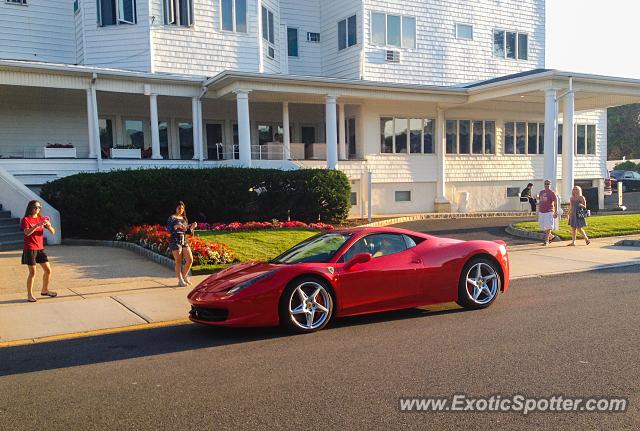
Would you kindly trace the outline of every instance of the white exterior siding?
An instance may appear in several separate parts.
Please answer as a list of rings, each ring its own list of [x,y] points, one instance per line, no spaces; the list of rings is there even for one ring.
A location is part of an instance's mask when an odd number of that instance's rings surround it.
[[[97,20],[97,2],[93,0],[82,0],[83,13],[85,37],[84,56],[84,64],[104,67],[124,69],[147,72],[151,71],[149,15],[149,1],[137,1],[137,23],[133,25],[125,24],[119,25],[99,26]],[[74,16],[71,5],[71,10],[70,17]]]
[[[0,49],[0,58],[8,59],[66,63],[72,64],[76,62],[73,5],[73,0],[30,0],[27,5],[10,4],[3,0],[0,4]]]
[[[307,32],[312,32],[321,33],[321,40],[322,42],[320,4],[319,0],[280,0],[281,23],[289,27],[297,28],[298,32],[298,57],[288,57],[288,73],[294,75],[318,76],[322,74],[322,60],[321,62],[322,51],[320,43],[307,41]],[[283,46],[286,47],[286,40]]]
[[[321,2],[321,19],[322,25],[321,30],[322,72],[323,76],[351,79],[360,79],[360,73],[362,38],[362,2],[357,0],[329,0]],[[357,15],[357,44],[342,50],[338,50],[338,22],[353,15]]]
[[[259,72],[258,51],[258,0],[247,0],[247,33],[225,31],[221,30],[220,0],[194,0],[195,17],[193,27],[185,27],[163,24],[162,0],[152,0],[152,15],[156,18],[151,28],[153,47],[154,72],[163,72],[213,76],[225,70]]]
[[[366,65],[364,75],[366,80],[434,85],[448,85],[472,82],[532,69],[544,67],[545,23],[544,0],[527,0],[519,2],[496,0],[469,0],[465,1],[435,0],[405,0],[401,1],[365,0],[364,32]],[[385,48],[371,44],[370,16],[372,11],[416,17],[416,49],[394,48],[401,52],[400,64],[386,63],[385,58]],[[500,59],[493,56],[493,29],[528,33],[528,61]],[[473,24],[473,40],[460,40],[455,37],[455,23]]]

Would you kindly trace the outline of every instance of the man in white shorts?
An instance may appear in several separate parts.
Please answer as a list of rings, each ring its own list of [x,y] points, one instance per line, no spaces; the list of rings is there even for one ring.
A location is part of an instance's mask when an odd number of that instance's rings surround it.
[[[543,245],[547,246],[553,238],[552,230],[554,229],[554,223],[558,214],[556,205],[557,197],[554,191],[549,188],[551,184],[550,180],[544,180],[544,189],[539,193],[538,208],[539,211],[538,218],[540,229],[545,232],[545,240]]]

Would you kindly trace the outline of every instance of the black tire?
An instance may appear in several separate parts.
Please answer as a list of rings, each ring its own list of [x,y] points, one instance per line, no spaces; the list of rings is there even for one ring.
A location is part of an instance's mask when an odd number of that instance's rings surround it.
[[[480,309],[488,307],[495,301],[502,287],[502,283],[501,272],[498,264],[493,260],[483,257],[477,257],[469,260],[462,269],[459,280],[458,293],[458,299],[457,303],[464,308],[469,309]],[[475,285],[470,281],[473,279],[477,282],[477,269],[480,265],[481,276],[483,280],[479,286]],[[475,300],[476,288],[479,290]]]
[[[296,279],[286,287],[280,299],[279,308],[279,315],[281,325],[288,330],[299,333],[309,333],[318,331],[324,328],[332,319],[334,312],[334,307],[335,301],[333,296],[333,292],[328,282],[315,277],[305,276]],[[298,291],[299,287],[307,297],[307,301],[303,302],[302,297]],[[309,297],[318,290],[315,298]],[[294,310],[298,310],[297,314]]]

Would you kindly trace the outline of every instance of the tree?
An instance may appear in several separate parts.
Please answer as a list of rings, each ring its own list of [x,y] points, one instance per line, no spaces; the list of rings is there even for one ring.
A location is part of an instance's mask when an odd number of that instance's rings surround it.
[[[608,109],[608,160],[618,160],[624,157],[628,159],[635,159],[640,158],[640,104],[634,104],[630,105],[625,105]]]

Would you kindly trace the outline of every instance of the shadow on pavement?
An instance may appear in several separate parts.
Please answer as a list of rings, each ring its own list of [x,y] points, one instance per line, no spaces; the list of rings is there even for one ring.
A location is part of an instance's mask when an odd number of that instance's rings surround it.
[[[174,326],[88,337],[59,341],[25,345],[0,349],[0,377],[19,374],[123,360],[205,348],[215,348],[233,344],[287,337],[304,336],[291,334],[279,328],[228,328],[210,327],[194,324]],[[430,311],[424,307],[336,319],[324,332],[345,327],[461,312],[460,308],[437,311]]]

